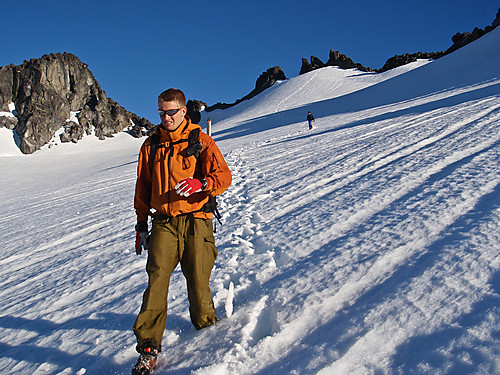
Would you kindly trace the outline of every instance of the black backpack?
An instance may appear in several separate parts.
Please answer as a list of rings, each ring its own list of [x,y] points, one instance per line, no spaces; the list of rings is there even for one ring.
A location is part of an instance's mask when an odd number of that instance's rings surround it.
[[[188,139],[183,139],[169,143],[172,145],[181,143],[188,142],[188,147],[186,148],[186,152],[187,156],[195,156],[198,163],[200,153],[203,147],[203,146],[199,140],[199,135],[200,129],[199,128],[192,130],[189,134]],[[199,211],[195,211],[190,213],[199,212],[213,213],[218,222],[222,225],[221,219],[221,215],[218,209],[218,204],[215,196],[209,196],[209,200]],[[159,147],[160,135],[154,132],[151,137],[151,145],[149,163],[149,168],[152,175],[153,172],[153,165],[156,154]],[[216,231],[214,226],[214,232]]]

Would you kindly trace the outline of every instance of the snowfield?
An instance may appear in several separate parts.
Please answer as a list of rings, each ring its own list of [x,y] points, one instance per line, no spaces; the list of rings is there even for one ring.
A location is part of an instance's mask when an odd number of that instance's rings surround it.
[[[179,267],[172,276],[169,298],[169,310],[158,374],[260,374],[500,374],[500,28],[462,49],[437,61],[421,61],[381,74],[326,68],[278,83],[258,96],[227,110],[204,114],[202,125],[210,115],[216,140],[233,172],[233,186],[219,199],[223,221],[216,234],[219,256],[212,274],[211,286],[220,322],[198,333],[190,324],[185,283]],[[146,287],[145,255],[137,256],[133,250],[135,218],[133,202],[137,155],[142,142],[124,133],[103,142],[89,136],[77,144],[60,144],[31,155],[17,155],[12,131],[0,128],[0,225],[2,254],[0,258],[0,374],[129,374],[137,357],[132,327]],[[315,128],[308,131],[305,119],[308,109],[316,117]]]

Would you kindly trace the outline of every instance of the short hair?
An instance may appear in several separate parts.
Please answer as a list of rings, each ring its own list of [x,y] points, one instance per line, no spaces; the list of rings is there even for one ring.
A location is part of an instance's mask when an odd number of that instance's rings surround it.
[[[185,107],[186,105],[186,99],[184,94],[181,90],[172,88],[171,88],[159,94],[158,100],[164,101],[166,102],[170,101],[174,101],[178,103],[181,107]]]

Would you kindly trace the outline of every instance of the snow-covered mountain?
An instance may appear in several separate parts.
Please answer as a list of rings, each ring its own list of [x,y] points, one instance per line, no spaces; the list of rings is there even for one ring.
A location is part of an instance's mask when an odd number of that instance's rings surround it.
[[[325,68],[281,82],[254,98],[230,109],[210,113],[215,137],[234,175],[233,185],[220,199],[224,223],[216,233],[219,254],[211,283],[220,323],[197,333],[189,321],[184,277],[178,268],[173,274],[169,298],[169,311],[159,374],[492,374],[500,372],[500,30],[496,29],[468,46],[437,61],[421,61],[381,74]],[[134,336],[131,330],[146,285],[145,256],[138,257],[133,250],[135,215],[132,207],[138,149],[143,141],[121,134],[103,143],[90,136],[77,144],[63,144],[34,154],[0,157],[0,230],[2,234],[0,265],[0,374],[128,374],[136,359]],[[308,109],[316,118],[315,128],[309,132],[305,119]],[[1,133],[2,150],[12,145],[12,135]]]

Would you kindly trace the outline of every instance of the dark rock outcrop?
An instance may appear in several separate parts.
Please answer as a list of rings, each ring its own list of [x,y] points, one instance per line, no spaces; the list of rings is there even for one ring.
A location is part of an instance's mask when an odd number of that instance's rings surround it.
[[[329,66],[334,66],[339,67],[342,69],[351,69],[356,68],[362,71],[368,72],[373,71],[371,68],[365,67],[362,64],[356,63],[346,55],[342,54],[338,51],[331,49],[329,55],[329,59],[325,65],[319,58],[311,55],[310,62],[306,59],[302,57],[302,65],[300,70],[299,75],[321,68]]]
[[[207,106],[207,104],[201,101],[190,99],[186,104],[188,118],[189,117],[193,123],[197,124],[200,122],[201,118],[201,114],[200,112],[204,110]]]
[[[499,10],[498,9],[497,14],[495,20],[493,21],[491,26],[487,27],[486,26],[486,31],[488,32],[494,29],[500,25],[500,7]]]
[[[478,39],[487,33],[491,31],[500,25],[500,10],[499,8],[495,19],[490,26],[485,27],[485,29],[477,28],[477,27],[471,32],[460,33],[456,33],[452,38],[453,43],[445,52],[445,54],[449,54]]]
[[[301,68],[299,74],[300,75],[310,72],[314,70],[311,63],[305,58],[302,58],[302,63]],[[311,58],[312,60],[312,57]]]
[[[286,76],[280,66],[275,66],[262,73],[259,77],[256,82],[255,88],[248,94],[242,98],[231,104],[223,103],[218,103],[214,105],[207,108],[206,111],[209,112],[218,109],[225,109],[233,106],[245,100],[251,99],[257,95],[273,85],[276,81],[281,80],[286,80]]]
[[[382,72],[417,61],[419,59],[437,59],[444,56],[445,52],[443,51],[441,52],[436,52],[426,53],[420,52],[412,54],[395,55],[395,56],[387,60],[382,68],[376,70],[378,73]]]
[[[33,153],[49,142],[56,132],[63,127],[65,132],[60,136],[63,142],[76,142],[86,134],[91,134],[92,130],[99,139],[103,139],[126,129],[138,127],[141,131],[131,132],[137,136],[143,133],[143,128],[147,129],[153,127],[147,120],[127,111],[112,99],[108,98],[86,65],[75,56],[69,53],[44,55],[38,59],[33,59],[17,66],[11,64],[0,68],[0,111],[7,111],[10,102],[15,103],[17,122],[14,127],[21,140],[20,149],[25,154]],[[72,111],[77,120],[69,121]]]
[[[315,56],[311,56],[310,59],[310,63],[307,59],[303,58],[302,59],[302,64],[299,75],[301,75],[317,69],[322,68],[326,66],[319,58]]]
[[[281,80],[286,80],[286,76],[280,66],[276,66],[271,68],[267,69],[267,71],[262,73],[257,80],[254,90],[242,99],[245,100],[249,99],[257,95],[266,89],[272,86],[276,81]]]
[[[369,72],[373,71],[370,67],[365,67],[359,63],[355,63],[346,55],[342,54],[338,51],[332,49],[330,50],[329,59],[326,65],[329,66],[337,66],[343,69],[350,69],[355,68],[365,72]]]
[[[6,127],[6,128],[11,130],[15,129],[16,126],[18,122],[17,118],[12,116],[0,116],[0,128],[2,127]]]

